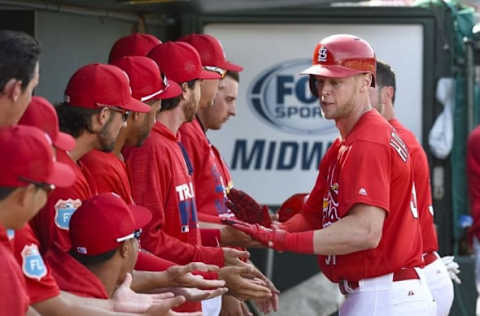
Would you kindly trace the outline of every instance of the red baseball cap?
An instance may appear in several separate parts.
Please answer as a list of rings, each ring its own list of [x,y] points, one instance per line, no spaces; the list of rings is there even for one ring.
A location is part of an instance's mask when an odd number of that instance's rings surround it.
[[[72,150],[75,146],[75,139],[70,135],[59,131],[59,127],[58,116],[54,107],[49,101],[42,97],[38,96],[34,96],[18,124],[33,126],[42,130],[48,134],[52,140],[54,146],[59,149],[67,151]]]
[[[154,99],[166,99],[178,96],[183,92],[180,87],[175,81],[168,80],[166,76],[162,76],[161,72],[155,61],[147,57],[139,56],[125,56],[115,60],[112,64],[120,68],[126,72],[130,79],[130,83],[132,90],[132,96],[138,100],[145,102]]]
[[[84,66],[77,70],[68,82],[65,92],[65,100],[69,105],[91,109],[95,109],[103,107],[117,107],[129,111],[146,113],[150,111],[150,107],[143,103],[132,97],[132,92],[128,75],[121,69],[113,65],[101,64],[96,63]]]
[[[73,249],[77,254],[92,256],[101,254],[118,248],[122,242],[135,237],[139,237],[142,228],[151,221],[152,215],[148,209],[137,205],[127,205],[120,196],[112,192],[108,193],[103,193],[85,200],[82,204],[71,217],[69,231]]]
[[[217,67],[222,69],[227,70],[238,72],[243,71],[243,67],[232,63],[227,60],[223,47],[218,39],[210,35],[206,34],[191,34],[183,37],[178,40],[179,41],[186,42],[193,46],[198,52],[201,58],[202,65],[208,70],[215,71],[215,69],[209,69],[209,67]]]
[[[74,172],[71,167],[63,163],[57,162],[53,151],[51,138],[43,131],[33,126],[17,125],[16,126],[0,128],[0,147],[3,153],[0,157],[0,164],[2,168],[0,179],[0,187],[19,187],[28,185],[29,183],[48,184],[54,185],[60,187],[70,187],[74,182],[76,177]]]
[[[152,48],[162,43],[158,38],[152,35],[148,34],[135,33],[130,35],[123,37],[117,40],[112,47],[109,56],[109,63],[111,63],[116,59],[125,56],[146,56]]]
[[[219,79],[222,77],[217,73],[204,70],[201,61],[200,56],[193,46],[184,42],[168,42],[155,46],[147,56],[155,61],[168,78],[170,78],[176,82],[179,83],[187,82],[196,79]]]

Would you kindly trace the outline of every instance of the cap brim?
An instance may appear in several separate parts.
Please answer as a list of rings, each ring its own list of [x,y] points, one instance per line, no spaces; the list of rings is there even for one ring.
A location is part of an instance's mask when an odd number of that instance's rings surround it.
[[[163,92],[156,97],[159,99],[167,99],[179,96],[182,92],[182,90],[179,84],[174,81],[170,80],[168,81],[168,85],[164,92]]]
[[[317,64],[310,67],[301,72],[300,74],[307,75],[316,75],[324,77],[333,78],[343,78],[351,76],[358,74],[363,73],[363,71],[353,70],[342,66],[334,65],[321,65]]]
[[[198,74],[198,79],[221,79],[221,75],[216,72],[210,71],[209,71],[202,69],[199,75]]]
[[[150,222],[152,218],[152,214],[149,209],[142,206],[131,204],[133,205],[129,205],[129,207],[134,217],[136,225],[136,229],[140,229],[142,228]]]
[[[131,97],[128,103],[119,107],[123,108],[123,109],[135,112],[146,113],[147,113],[152,109],[148,105],[132,97]]]
[[[72,150],[75,146],[75,140],[71,135],[61,132],[59,132],[56,138],[53,142],[54,146],[59,149],[66,151],[68,151]]]
[[[226,61],[224,65],[223,65],[220,67],[229,71],[239,72],[243,71],[244,68],[243,67],[232,63],[228,61]]]
[[[69,165],[59,162],[55,161],[51,175],[44,181],[49,184],[53,184],[58,187],[68,187],[72,186],[75,181],[76,176],[73,170]]]

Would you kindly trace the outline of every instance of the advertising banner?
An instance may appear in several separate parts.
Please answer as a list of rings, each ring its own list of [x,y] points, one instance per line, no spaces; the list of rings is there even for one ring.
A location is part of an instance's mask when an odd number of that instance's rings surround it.
[[[314,184],[320,160],[328,147],[338,135],[334,121],[323,119],[318,102],[310,93],[308,86],[308,78],[298,74],[311,65],[311,57],[316,43],[327,35],[342,33],[354,34],[368,41],[376,51],[377,57],[392,66],[397,76],[397,93],[395,103],[397,118],[421,140],[422,126],[423,30],[421,25],[403,24],[378,24],[374,25],[358,24],[268,24],[217,23],[205,25],[204,32],[216,36],[223,44],[228,59],[243,66],[245,70],[241,72],[236,116],[232,118],[218,131],[208,131],[208,137],[219,149],[230,168],[235,187],[250,193],[260,202],[271,205],[279,205],[291,194],[310,191]]]

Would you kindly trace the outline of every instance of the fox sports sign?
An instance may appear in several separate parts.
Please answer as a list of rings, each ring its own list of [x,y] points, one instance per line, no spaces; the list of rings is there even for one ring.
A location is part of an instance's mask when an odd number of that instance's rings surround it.
[[[275,65],[260,73],[253,81],[249,87],[248,92],[248,100],[251,109],[256,116],[273,127],[288,133],[310,135],[326,133],[332,132],[335,127],[333,121],[323,119],[318,99],[311,94],[309,89],[308,76],[298,74],[311,65],[311,59],[296,59],[283,62]]]

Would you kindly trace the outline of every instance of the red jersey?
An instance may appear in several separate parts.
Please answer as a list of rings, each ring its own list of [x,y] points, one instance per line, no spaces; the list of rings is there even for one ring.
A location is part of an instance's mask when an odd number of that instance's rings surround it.
[[[22,271],[26,281],[26,289],[30,300],[30,304],[34,304],[57,296],[61,293],[55,280],[52,275],[51,270],[45,263],[39,251],[39,243],[30,226],[27,223],[23,228],[15,232],[14,245],[14,253],[16,258],[22,269]]]
[[[150,135],[141,147],[129,148],[125,153],[128,174],[131,180],[133,197],[136,203],[150,209],[153,217],[150,223],[145,227],[141,242],[143,248],[160,257],[182,264],[197,261],[223,266],[223,253],[222,248],[202,247],[197,215],[191,172],[193,171],[180,142],[180,138],[175,135],[165,126],[158,121],[154,126]]]
[[[468,139],[467,148],[467,170],[469,191],[470,205],[470,211],[473,218],[473,224],[471,228],[471,232],[474,233],[477,238],[480,239],[480,126],[474,129],[470,134]]]
[[[41,244],[41,249],[42,253],[52,246],[54,241],[63,251],[69,251],[71,247],[69,235],[69,224],[70,218],[78,207],[81,206],[83,200],[90,198],[94,192],[84,176],[80,161],[78,165],[74,160],[73,161],[65,151],[57,150],[57,161],[68,164],[74,170],[76,177],[75,183],[71,187],[65,188],[57,188],[49,194],[47,202],[44,208],[40,210],[38,214],[32,219],[30,223],[38,238]]]
[[[104,299],[108,299],[108,295],[102,282],[86,267],[67,253],[61,250],[53,248],[50,248],[44,257],[48,265],[52,267],[53,274],[58,283],[59,287],[63,290],[79,296],[86,297]]]
[[[426,154],[422,147],[417,140],[414,134],[407,129],[396,119],[393,119],[388,122],[397,130],[399,135],[408,147],[411,160],[411,167],[413,170],[413,178],[415,187],[417,202],[417,206],[419,214],[419,221],[421,229],[423,244],[423,252],[427,253],[438,250],[438,240],[434,222],[434,214],[431,194],[430,177],[430,172]]]
[[[232,214],[225,204],[227,190],[232,186],[230,174],[226,165],[216,149],[208,140],[198,118],[191,122],[183,124],[180,130],[182,141],[192,162],[194,170],[193,174],[194,188],[197,193],[195,197],[198,209],[200,220],[208,222],[218,222],[218,217],[227,214]]]
[[[320,256],[318,261],[322,271],[331,280],[335,282],[342,280],[357,281],[361,279],[370,278],[394,272],[402,268],[422,266],[422,244],[414,195],[408,150],[392,126],[375,111],[371,110],[360,118],[348,136],[342,142],[338,139],[334,142],[321,162],[316,183],[304,207],[304,212],[321,218],[321,224],[324,228],[345,217],[354,205],[360,203],[380,208],[387,212],[383,226],[382,237],[377,248],[342,255]]]
[[[128,204],[132,204],[133,202],[130,183],[128,177],[125,163],[121,160],[113,153],[107,153],[96,150],[92,150],[83,156],[80,160],[89,173],[84,174],[89,184],[94,182],[98,193],[114,192],[121,196]]]
[[[13,254],[11,244],[8,238],[3,238],[0,242],[0,266],[2,267],[0,270],[0,306],[2,315],[25,315],[29,306],[29,298],[26,291],[25,279],[22,274],[20,267]],[[2,227],[2,231],[5,232],[5,231]]]

